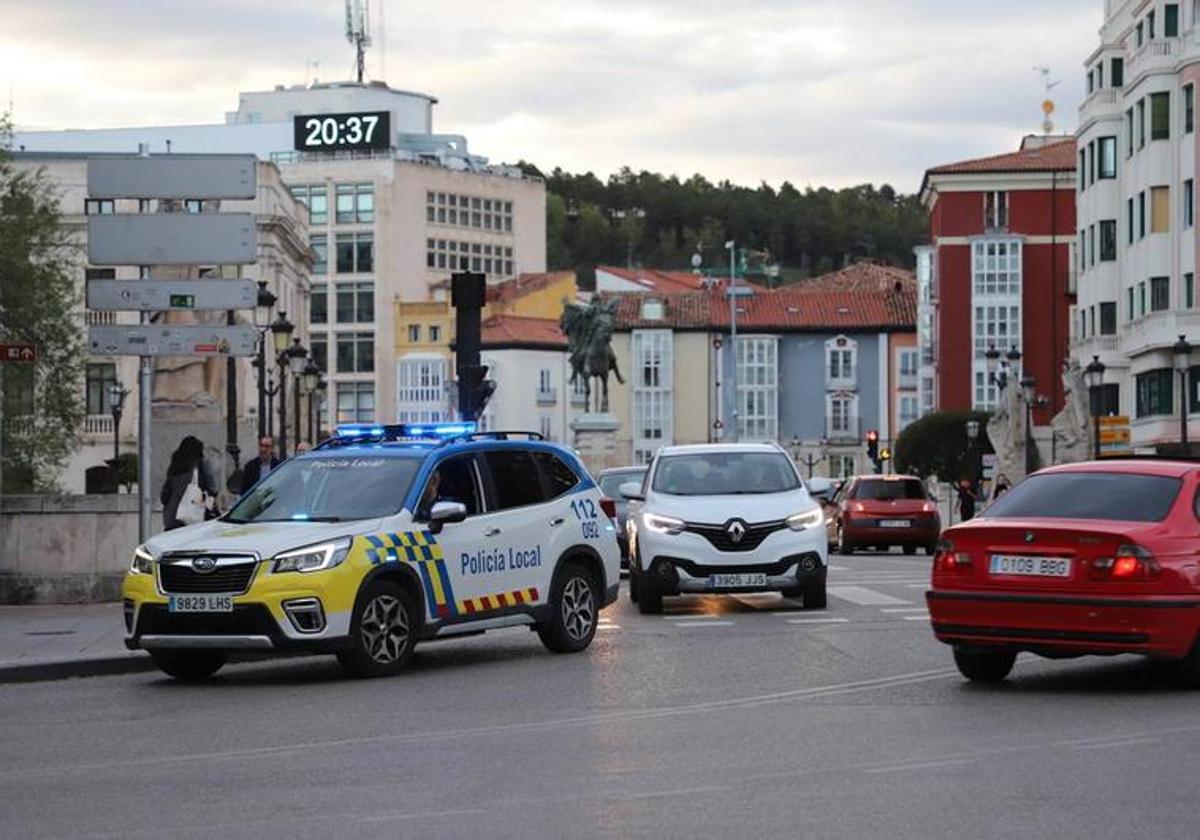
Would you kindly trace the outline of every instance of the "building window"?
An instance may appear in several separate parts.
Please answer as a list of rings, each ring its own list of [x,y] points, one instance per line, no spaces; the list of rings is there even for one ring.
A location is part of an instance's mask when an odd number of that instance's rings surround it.
[[[374,221],[374,184],[355,184],[355,210],[356,220],[360,223],[369,223]]]
[[[992,191],[985,193],[985,228],[989,230],[999,230],[1006,229],[1008,224],[1007,192]]]
[[[772,441],[778,439],[778,382],[777,339],[768,337],[739,337],[737,347],[739,419],[739,435],[747,440]]]
[[[1138,149],[1144,148],[1146,140],[1145,109],[1145,98],[1141,98],[1136,105],[1136,114],[1138,142]]]
[[[1194,223],[1194,179],[1186,179],[1183,185],[1183,227],[1187,229],[1192,227]]]
[[[430,325],[428,329],[429,331],[429,339],[430,343],[437,343],[441,341],[441,325]]]
[[[328,274],[328,246],[327,237],[324,233],[319,235],[312,235],[310,238],[310,246],[315,253],[313,273],[317,275]]]
[[[1113,179],[1117,177],[1117,139],[1114,135],[1100,138],[1098,147],[1099,153],[1099,179]]]
[[[338,273],[369,273],[373,271],[373,234],[368,232],[357,232],[355,233],[339,233],[336,237],[336,269]]]
[[[1184,85],[1182,92],[1184,116],[1184,133],[1193,133],[1195,125],[1194,113],[1195,111],[1195,88],[1193,84]]]
[[[1169,187],[1164,186],[1151,187],[1151,210],[1150,233],[1166,233],[1170,231]]]
[[[1127,320],[1132,321],[1135,317],[1134,290],[1132,286],[1131,286],[1126,289],[1127,314]]]
[[[826,357],[826,386],[830,388],[852,388],[856,386],[857,350],[857,343],[844,336],[839,336],[825,343]]]
[[[554,440],[552,418],[542,414],[539,418],[539,431],[544,439],[550,441]]]
[[[115,201],[110,199],[85,199],[85,215],[110,215],[115,213]]]
[[[1144,23],[1140,21],[1136,24],[1135,31],[1135,43],[1137,47],[1141,47],[1144,42]]]
[[[1107,383],[1091,391],[1089,405],[1092,416],[1115,416],[1120,414],[1120,386],[1115,383]]]
[[[86,369],[86,409],[88,415],[106,415],[111,413],[112,405],[109,392],[110,386],[115,385],[117,380],[115,363],[89,363]]]
[[[1150,281],[1150,291],[1151,299],[1150,301],[1151,311],[1163,311],[1168,309],[1170,304],[1169,286],[1170,280],[1168,277],[1153,277]]]
[[[1086,148],[1081,148],[1078,154],[1079,160],[1078,164],[1079,182],[1079,191],[1082,195],[1086,190],[1088,184],[1086,175],[1087,169],[1087,163]]]
[[[1151,140],[1170,139],[1170,96],[1168,92],[1150,93],[1151,129]]]
[[[917,349],[904,348],[899,350],[899,374],[902,380],[909,378],[915,378],[918,372],[918,364],[919,354]]]
[[[411,356],[401,358],[397,363],[397,422],[436,422],[448,419],[449,407],[446,386],[448,379],[448,360],[442,357]]]
[[[1097,252],[1096,243],[1096,227],[1093,223],[1088,230],[1088,245],[1089,263],[1092,267],[1095,265]]]
[[[336,200],[335,221],[339,224],[354,223],[354,184],[337,184],[335,190]]]
[[[834,439],[858,438],[857,396],[849,395],[827,395],[826,437]]]
[[[357,283],[339,283],[336,287],[336,318],[338,323],[369,323],[374,321],[374,282],[359,282]]]
[[[1111,58],[1111,69],[1110,74],[1112,87],[1116,88],[1120,88],[1124,86],[1124,69],[1123,58]]]
[[[420,343],[421,339],[421,325],[417,324],[410,324],[408,327],[408,339],[409,343]]]
[[[1127,147],[1127,158],[1131,158],[1134,152],[1134,124],[1133,109],[1131,108],[1126,110],[1126,125]]]
[[[1193,308],[1195,304],[1194,274],[1189,272],[1184,274],[1185,307],[1189,309]]]
[[[1163,31],[1165,37],[1176,37],[1179,33],[1179,8],[1178,4],[1166,4],[1164,7],[1164,22]]]
[[[310,334],[310,350],[312,359],[319,369],[324,372],[328,372],[328,338],[326,334]]]
[[[975,295],[1002,295],[1019,294],[1021,285],[1021,257],[1020,242],[1016,240],[994,241],[976,241],[973,245],[973,290]]]
[[[1102,262],[1115,260],[1117,255],[1117,224],[1116,220],[1103,220],[1099,223],[1100,239],[1099,258]]]
[[[325,225],[328,221],[328,212],[327,189],[324,184],[317,185],[298,185],[290,188],[293,197],[308,208],[310,225]]]
[[[1127,213],[1128,242],[1129,246],[1135,243],[1135,219],[1133,198],[1131,196],[1127,201],[1126,209]]]
[[[1145,280],[1138,283],[1139,311],[1139,316],[1144,316],[1147,312],[1147,305],[1146,284]]]
[[[337,372],[342,373],[369,373],[374,372],[374,333],[339,333],[335,335]]]
[[[899,403],[899,428],[897,434],[913,422],[919,417],[919,410],[918,401],[915,396],[901,396]]]
[[[1146,234],[1146,196],[1145,191],[1140,191],[1138,197],[1138,227],[1139,239],[1143,239]]]
[[[310,317],[309,319],[311,324],[325,324],[328,320],[328,300],[327,285],[323,283],[312,285],[310,299]]]
[[[1115,302],[1103,302],[1099,304],[1100,318],[1100,335],[1112,335],[1116,334],[1117,328],[1117,308]]]
[[[374,384],[369,382],[336,383],[337,417],[337,423],[375,422],[375,399]]]
[[[1161,415],[1171,415],[1173,411],[1174,372],[1171,368],[1153,370],[1136,376],[1136,417],[1142,417]]]
[[[640,330],[632,332],[633,382],[632,406],[634,461],[639,464],[648,463],[661,446],[669,445],[672,439],[673,332],[666,330]]]

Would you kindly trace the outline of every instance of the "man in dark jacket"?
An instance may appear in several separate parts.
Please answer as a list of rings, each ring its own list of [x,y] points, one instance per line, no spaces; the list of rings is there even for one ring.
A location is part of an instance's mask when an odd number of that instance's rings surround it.
[[[259,455],[247,462],[242,469],[241,493],[247,491],[279,465],[280,461],[275,455],[275,444],[272,437],[266,436],[259,440]]]

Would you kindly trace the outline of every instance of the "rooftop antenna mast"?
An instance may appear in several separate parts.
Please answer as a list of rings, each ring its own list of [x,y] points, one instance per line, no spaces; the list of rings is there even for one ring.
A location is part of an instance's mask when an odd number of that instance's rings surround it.
[[[1061,84],[1061,80],[1050,81],[1051,69],[1048,65],[1034,66],[1033,70],[1042,76],[1044,91],[1044,99],[1042,105],[1044,120],[1042,126],[1045,135],[1050,135],[1054,129],[1054,124],[1050,118],[1055,109],[1055,104],[1051,98],[1051,92],[1053,88]]]
[[[345,5],[346,35],[347,41],[354,45],[356,49],[356,63],[357,81],[361,84],[364,78],[366,48],[371,44],[369,29],[368,7],[366,0],[346,0]]]

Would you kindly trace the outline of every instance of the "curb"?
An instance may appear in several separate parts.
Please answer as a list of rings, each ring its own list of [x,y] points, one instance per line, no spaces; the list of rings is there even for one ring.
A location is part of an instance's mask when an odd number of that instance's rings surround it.
[[[0,684],[41,682],[77,678],[128,674],[155,670],[154,661],[147,655],[127,655],[122,655],[63,660],[38,661],[27,663],[0,664]]]

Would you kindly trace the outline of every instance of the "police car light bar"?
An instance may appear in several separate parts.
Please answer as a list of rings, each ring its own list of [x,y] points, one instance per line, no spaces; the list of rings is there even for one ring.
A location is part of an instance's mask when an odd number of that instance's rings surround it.
[[[476,424],[472,422],[456,422],[450,423],[415,424],[346,424],[336,427],[335,436],[338,440],[345,442],[352,440],[400,441],[407,440],[448,440],[472,434],[476,431]]]

